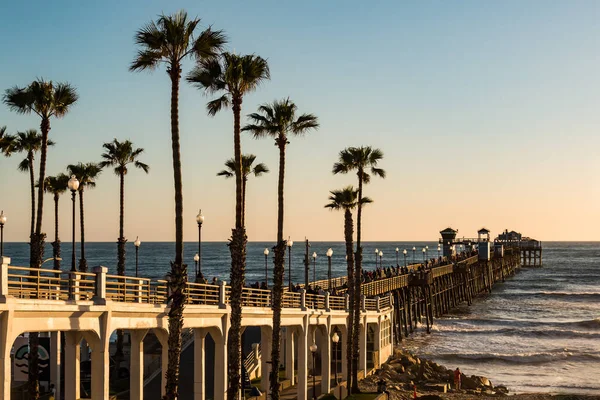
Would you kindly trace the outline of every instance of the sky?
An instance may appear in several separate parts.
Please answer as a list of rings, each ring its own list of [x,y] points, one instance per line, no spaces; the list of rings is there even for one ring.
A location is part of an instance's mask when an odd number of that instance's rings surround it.
[[[507,228],[541,240],[600,240],[600,184],[600,134],[600,2],[596,1],[314,1],[168,1],[146,0],[89,2],[57,1],[0,2],[0,91],[26,85],[39,76],[54,81],[67,81],[76,86],[80,99],[65,118],[52,121],[51,137],[57,144],[48,151],[47,173],[56,175],[70,163],[99,161],[103,142],[128,139],[146,150],[141,159],[151,166],[149,175],[134,169],[126,176],[125,234],[130,240],[169,241],[174,239],[174,195],[170,143],[170,81],[164,69],[133,74],[127,70],[136,52],[134,32],[159,14],[185,9],[202,20],[201,28],[223,29],[229,37],[228,50],[243,54],[253,53],[268,59],[272,78],[244,99],[242,115],[254,112],[258,105],[290,96],[300,111],[318,115],[321,129],[300,138],[292,138],[287,149],[285,192],[285,235],[295,240],[343,240],[343,213],[324,209],[329,191],[357,182],[355,175],[333,176],[331,170],[340,150],[349,146],[369,145],[383,150],[386,179],[373,179],[364,192],[375,201],[363,213],[363,240],[436,240],[447,225],[459,229],[459,236],[472,237],[483,225],[496,234]],[[180,122],[184,196],[184,239],[197,240],[195,217],[200,207],[204,215],[203,240],[227,241],[234,223],[234,181],[215,176],[233,154],[233,114],[229,110],[210,118],[204,106],[212,98],[183,82],[180,95]],[[246,223],[250,241],[275,241],[278,153],[271,139],[256,140],[244,134],[241,148],[269,166],[271,173],[248,182]],[[21,155],[0,159],[0,207],[7,216],[5,241],[27,241],[30,215],[28,175],[17,171]],[[86,241],[115,241],[118,236],[118,178],[108,169],[85,195]],[[6,125],[9,133],[39,127],[38,117],[18,115],[0,103],[0,126]],[[60,236],[70,238],[70,198],[64,195],[60,202]],[[53,240],[52,196],[45,196],[44,229]],[[186,61],[184,74],[193,67],[193,61]]]

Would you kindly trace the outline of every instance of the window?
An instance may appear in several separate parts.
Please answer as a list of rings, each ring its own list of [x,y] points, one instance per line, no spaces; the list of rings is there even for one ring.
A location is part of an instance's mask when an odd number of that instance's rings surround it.
[[[384,347],[389,345],[391,342],[391,322],[389,319],[385,319],[381,324],[381,336],[380,347]]]

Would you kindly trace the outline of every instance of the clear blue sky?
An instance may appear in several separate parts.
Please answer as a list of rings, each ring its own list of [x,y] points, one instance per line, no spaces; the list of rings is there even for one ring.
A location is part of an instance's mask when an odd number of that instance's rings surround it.
[[[289,145],[286,184],[286,233],[299,240],[306,236],[314,240],[342,240],[342,215],[322,209],[329,190],[354,182],[354,177],[331,176],[330,168],[343,146],[368,144],[384,149],[388,179],[371,183],[366,192],[376,201],[365,213],[365,240],[435,239],[439,230],[451,224],[468,237],[484,224],[495,233],[507,227],[542,239],[599,240],[600,168],[600,2],[596,1],[281,1],[227,2],[141,1],[57,1],[1,2],[0,7],[0,89],[30,83],[35,77],[72,82],[82,98],[65,119],[52,122],[51,136],[58,144],[49,152],[48,172],[53,175],[72,162],[100,160],[101,144],[114,138],[129,139],[147,151],[143,160],[152,166],[150,176],[133,170],[127,178],[126,237],[153,240],[173,240],[173,198],[169,122],[169,80],[164,70],[134,74],[127,71],[135,52],[133,32],[162,12],[169,13],[182,8],[228,34],[230,51],[259,54],[268,59],[273,78],[244,101],[243,114],[251,113],[261,103],[290,95],[302,112],[312,112],[320,117],[321,129]],[[204,109],[208,97],[183,83],[180,102],[186,231],[186,240],[195,240],[194,216],[200,206],[206,216],[206,239],[225,240],[233,223],[233,182],[215,176],[223,161],[233,155],[231,111],[210,119]],[[277,152],[271,141],[243,138],[243,151],[255,153],[273,172],[249,183],[247,224],[250,240],[271,240],[275,237]],[[15,171],[18,158],[0,159],[0,207],[9,215],[8,240],[28,240],[28,175]],[[107,170],[86,197],[88,239],[113,241],[118,235],[118,179]],[[0,123],[12,132],[40,126],[36,118],[17,115],[0,104]],[[61,204],[63,238],[69,236],[69,201],[65,198]],[[45,231],[52,233],[51,198],[46,198]]]

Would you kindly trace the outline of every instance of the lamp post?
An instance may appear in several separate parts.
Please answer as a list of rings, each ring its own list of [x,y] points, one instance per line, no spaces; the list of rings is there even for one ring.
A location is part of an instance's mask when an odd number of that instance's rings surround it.
[[[405,248],[403,251],[404,261],[404,265],[406,269],[407,266],[407,251]]]
[[[426,254],[426,258],[430,258],[428,256],[428,245],[425,246]]]
[[[268,262],[268,258],[269,252],[268,248],[265,248],[263,252],[263,253],[265,257],[265,282],[267,289],[268,287],[268,266],[267,268]]]
[[[141,241],[140,241],[138,236],[136,236],[134,243],[136,253],[135,264],[135,276],[138,277],[138,271],[139,259],[138,255],[139,251],[139,248],[141,244]]]
[[[197,252],[194,256],[195,270],[195,277],[194,282],[198,283],[198,266],[199,260],[200,258],[198,253]]]
[[[376,247],[375,252],[375,268],[377,268],[377,259],[379,252],[379,251]]]
[[[330,248],[329,248],[326,253],[326,254],[328,258],[328,290],[331,294],[332,278],[332,260],[331,258],[333,254],[333,250]]]
[[[310,346],[310,350],[312,354],[312,358],[313,362],[312,364],[313,368],[312,372],[313,378],[313,400],[317,400],[316,391],[316,380],[315,376],[316,368],[316,355],[317,347],[316,343],[314,343]]]
[[[412,249],[413,253],[413,263],[417,262],[416,261],[416,248],[414,245]]]
[[[292,280],[291,276],[292,264],[292,259],[291,252],[293,244],[293,241],[288,236],[287,244],[286,242],[288,249],[288,255],[289,259],[288,264],[288,284],[290,291],[292,288]]]
[[[317,253],[315,252],[314,251],[312,255],[313,261],[313,285],[315,284],[316,280],[316,265]]]
[[[441,248],[439,244],[438,243],[437,249],[438,255],[438,260],[440,257],[440,252]]]
[[[426,250],[424,247],[422,250],[423,257],[423,261],[425,264],[426,256]]]
[[[398,247],[395,249],[396,253],[396,262],[397,266],[399,265],[398,260],[399,253],[399,249]]]
[[[338,348],[337,346],[340,338],[336,331],[334,332],[332,336],[332,340],[334,345],[335,363],[335,382],[337,386],[339,384],[338,379]],[[341,386],[339,387],[340,393],[340,397],[338,398],[342,399]]]
[[[379,251],[379,265],[381,269],[382,267],[382,260],[383,252],[381,251]]]
[[[72,194],[72,262],[71,271],[76,271],[75,242],[75,211],[76,207],[75,203],[76,193],[79,187],[79,182],[75,175],[71,175],[71,176],[68,182],[68,187]]]
[[[199,233],[198,246],[198,270],[196,276],[196,282],[199,276],[201,279],[203,276],[202,272],[201,253],[201,231],[202,225],[204,221],[204,217],[201,211],[201,209],[199,209],[199,213],[197,214],[196,219],[198,226]]]
[[[0,214],[0,257],[3,256],[3,234],[4,224],[6,223],[7,219],[7,217],[5,216],[3,211],[1,211]]]

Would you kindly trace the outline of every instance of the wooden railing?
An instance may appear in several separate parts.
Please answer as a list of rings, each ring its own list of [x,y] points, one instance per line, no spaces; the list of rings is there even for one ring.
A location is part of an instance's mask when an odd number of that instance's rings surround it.
[[[366,298],[365,301],[365,309],[368,311],[376,311],[377,309],[377,301],[376,299]]]
[[[286,308],[300,308],[301,306],[301,299],[302,295],[300,293],[294,292],[284,292],[283,295],[283,307]]]
[[[438,277],[453,273],[453,266],[452,264],[450,265],[443,266],[432,268],[432,275],[434,279]]]
[[[384,296],[379,299],[379,305],[380,309],[390,308],[392,305],[390,296]]]
[[[346,301],[345,297],[337,296],[330,296],[329,299],[329,305],[330,309],[337,310],[345,310],[346,308]]]
[[[219,286],[215,285],[204,284],[194,283],[188,282],[186,288],[187,304],[219,305]]]

